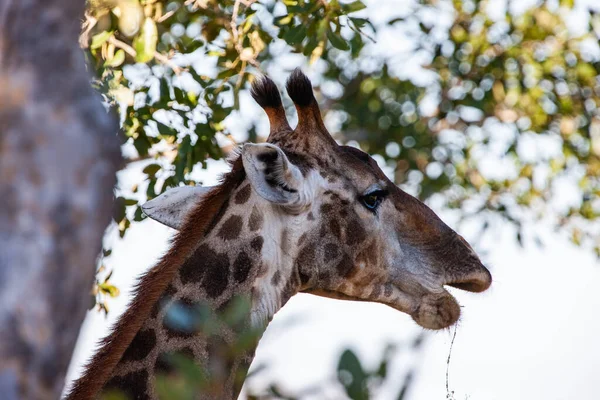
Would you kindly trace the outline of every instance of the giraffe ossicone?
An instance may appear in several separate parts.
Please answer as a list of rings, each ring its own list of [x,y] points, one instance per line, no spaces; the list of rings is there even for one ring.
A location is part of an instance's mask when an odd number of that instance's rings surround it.
[[[376,302],[390,306],[411,316],[416,323],[427,329],[441,329],[453,325],[460,317],[460,308],[454,297],[444,288],[448,285],[472,292],[485,291],[491,285],[491,275],[465,240],[445,224],[424,204],[395,186],[383,173],[371,157],[358,149],[337,144],[325,127],[308,78],[297,69],[288,80],[286,88],[296,107],[299,123],[293,130],[288,123],[277,86],[265,76],[253,82],[251,94],[268,116],[271,128],[267,143],[244,145],[220,184],[211,188],[176,188],[147,203],[143,210],[148,216],[177,230],[169,251],[140,281],[132,302],[70,392],[69,399],[92,399],[107,389],[119,389],[133,399],[157,399],[156,374],[176,372],[165,367],[164,354],[176,352],[184,353],[225,384],[206,389],[201,398],[232,399],[237,397],[245,371],[253,357],[254,348],[225,363],[219,348],[230,346],[238,331],[250,327],[265,327],[274,315],[295,293],[302,292],[328,297]],[[227,328],[212,333],[171,323],[182,315],[194,316],[199,306],[217,311],[225,309],[237,296],[248,296],[252,301],[243,327]]]

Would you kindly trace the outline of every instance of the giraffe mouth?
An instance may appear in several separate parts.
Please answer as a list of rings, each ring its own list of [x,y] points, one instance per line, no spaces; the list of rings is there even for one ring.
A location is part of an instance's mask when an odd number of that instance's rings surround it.
[[[442,281],[438,290],[428,290],[421,286],[404,285],[390,282],[384,285],[392,289],[392,298],[386,297],[365,297],[343,293],[336,290],[317,288],[306,289],[301,292],[342,300],[363,301],[380,303],[410,315],[417,324],[426,329],[438,330],[447,328],[455,324],[459,319],[461,312],[460,306],[452,294],[443,287],[448,286],[469,292],[479,293],[488,289],[493,281],[490,272],[481,264],[475,270],[468,273],[464,273],[460,276]]]
[[[476,270],[463,275],[456,279],[447,280],[442,286],[442,290],[426,294],[419,299],[417,307],[410,314],[414,321],[424,328],[429,329],[436,330],[448,328],[456,323],[460,317],[461,313],[461,308],[455,297],[443,287],[448,286],[462,290],[475,293],[479,293],[488,289],[492,282],[492,277],[489,271],[481,264]]]
[[[424,288],[425,292],[413,291],[407,287],[405,293],[414,300],[413,306],[408,312],[401,309],[401,311],[407,312],[417,324],[426,329],[438,330],[447,328],[455,324],[461,316],[461,307],[454,296],[445,287],[453,287],[467,292],[478,293],[485,291],[491,286],[492,280],[491,273],[481,263],[477,263],[467,272],[454,272],[453,277],[448,277],[442,281],[438,290],[428,290]]]
[[[470,292],[477,293],[483,292],[488,289],[491,285],[492,281],[492,276],[488,269],[482,266],[475,271],[465,275],[456,279],[452,279],[444,283],[444,285],[450,286],[458,289]]]

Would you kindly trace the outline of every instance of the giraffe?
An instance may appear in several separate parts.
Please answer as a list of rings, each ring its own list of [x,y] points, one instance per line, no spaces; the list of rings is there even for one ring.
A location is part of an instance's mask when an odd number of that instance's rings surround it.
[[[67,395],[67,399],[91,399],[110,388],[117,388],[133,399],[157,399],[156,373],[170,373],[164,355],[180,351],[213,374],[224,374],[225,387],[207,389],[199,398],[236,399],[254,352],[254,347],[224,366],[219,357],[239,330],[255,327],[265,328],[273,316],[295,293],[302,292],[333,298],[378,302],[410,315],[417,324],[427,329],[442,329],[453,325],[460,316],[459,304],[443,285],[447,285],[473,292],[482,292],[490,286],[492,278],[470,245],[424,204],[395,186],[383,173],[371,157],[358,149],[337,144],[325,127],[309,79],[297,68],[289,77],[286,88],[297,109],[298,124],[294,130],[288,124],[278,88],[268,77],[258,78],[252,85],[251,95],[265,111],[270,123],[270,132],[266,143],[244,145],[231,162],[231,169],[214,188],[175,188],[145,205],[145,211],[151,218],[177,229],[170,249],[155,266],[140,279],[133,300]],[[210,335],[200,331],[167,323],[177,312],[194,310],[200,304],[214,310],[223,309],[238,295],[250,296],[251,306],[242,326]]]

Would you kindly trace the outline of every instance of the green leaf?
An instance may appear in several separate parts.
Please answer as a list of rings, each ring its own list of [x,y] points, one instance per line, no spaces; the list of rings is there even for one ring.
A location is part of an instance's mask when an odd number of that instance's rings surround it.
[[[139,134],[137,138],[135,138],[133,143],[140,156],[145,156],[147,155],[149,150],[152,145],[149,140],[145,133],[142,129],[141,131],[138,131]]]
[[[148,200],[150,200],[156,197],[155,187],[156,183],[156,177],[150,177],[148,185],[146,191],[146,195]]]
[[[113,219],[116,223],[120,223],[125,217],[125,199],[122,197],[118,197],[114,200],[113,207]]]
[[[560,6],[563,6],[568,8],[571,9],[573,8],[575,0],[560,0]]]
[[[383,359],[380,364],[376,372],[377,376],[384,378],[387,376],[388,368],[388,361],[387,359]]]
[[[250,299],[246,298],[242,296],[235,296],[230,302],[224,312],[220,317],[228,326],[233,327],[245,323],[246,318],[250,311],[251,305]]]
[[[235,69],[234,69],[228,68],[230,69],[224,69],[220,71],[217,75],[217,79],[225,79],[233,76],[237,73]]]
[[[186,97],[182,89],[174,86],[173,88],[175,97],[178,103],[183,104],[187,103],[186,102]]]
[[[119,234],[120,238],[123,238],[124,237],[126,232],[130,226],[131,222],[130,223],[129,219],[125,218],[119,224]]]
[[[307,29],[305,25],[299,25],[288,30],[283,36],[283,38],[289,45],[293,46],[301,43],[306,36]]]
[[[100,33],[93,36],[92,39],[90,46],[90,49],[93,50],[100,48],[113,34],[113,31],[105,31]]]
[[[336,48],[344,51],[349,50],[349,46],[347,42],[339,36],[334,33],[335,32],[329,31],[328,30],[327,35],[329,41],[332,45],[332,46]]]
[[[157,128],[160,134],[164,136],[175,136],[177,135],[177,131],[173,128],[166,125],[158,121],[155,121],[157,125]]]
[[[319,39],[323,37],[323,36],[329,29],[329,23],[328,19],[321,19],[317,24],[316,31],[316,35]]]
[[[142,208],[138,206],[135,211],[133,221],[138,222],[142,221],[145,218],[144,215]]]
[[[161,169],[161,166],[158,164],[148,164],[142,171],[142,172],[148,175],[153,176]]]
[[[192,67],[190,67],[188,71],[194,80],[199,83],[202,87],[205,87],[207,83],[203,77],[198,74],[196,70]]]
[[[311,37],[306,44],[303,49],[303,53],[306,57],[310,56],[315,49],[319,44],[319,40],[315,37]]]
[[[356,354],[350,350],[345,350],[340,358],[338,365],[338,379],[345,389],[349,397],[354,400],[368,400],[367,380],[368,376],[365,372]]]
[[[107,60],[104,64],[105,67],[112,67],[114,68],[120,66],[125,60],[125,52],[121,49],[119,49],[110,60]]]
[[[590,80],[594,79],[597,75],[596,69],[591,65],[588,63],[581,62],[577,64],[576,69],[577,73],[582,80]]]
[[[182,142],[179,147],[178,154],[175,161],[175,177],[180,181],[184,181],[185,167],[187,166],[188,158],[190,154],[191,148],[191,140],[190,136],[185,136],[182,140]]]
[[[120,292],[118,288],[115,286],[111,284],[107,283],[102,283],[98,285],[98,287],[102,293],[106,294],[113,298],[118,296]]]
[[[286,15],[274,18],[274,24],[277,26],[284,26],[290,23],[293,19],[293,14],[286,14]]]
[[[363,1],[357,0],[347,4],[340,4],[342,10],[348,13],[356,12],[366,8],[366,5],[362,2]]]
[[[352,21],[356,28],[361,28],[365,26],[365,25],[370,22],[367,19],[363,18],[350,17],[348,18]]]
[[[156,51],[156,49],[158,38],[158,32],[157,27],[153,19],[149,17],[144,19],[144,23],[140,32],[135,38],[133,42],[133,46],[136,51],[136,61],[142,63],[146,63],[152,60]]]
[[[167,101],[171,99],[170,94],[170,87],[168,81],[165,77],[164,77],[160,79],[160,92],[161,100],[163,100],[163,99]]]
[[[396,24],[396,23],[405,21],[407,19],[404,17],[400,17],[392,19],[386,23],[391,26],[392,25]]]

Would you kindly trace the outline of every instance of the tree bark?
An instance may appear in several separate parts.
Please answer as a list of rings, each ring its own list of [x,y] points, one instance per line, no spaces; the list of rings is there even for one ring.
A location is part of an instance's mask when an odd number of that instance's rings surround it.
[[[100,96],[92,90],[78,41],[85,4],[83,0],[0,0],[0,398],[5,399],[55,399],[59,397],[80,327],[86,312],[102,236],[111,214],[112,190],[120,160],[117,120],[102,107]]]

